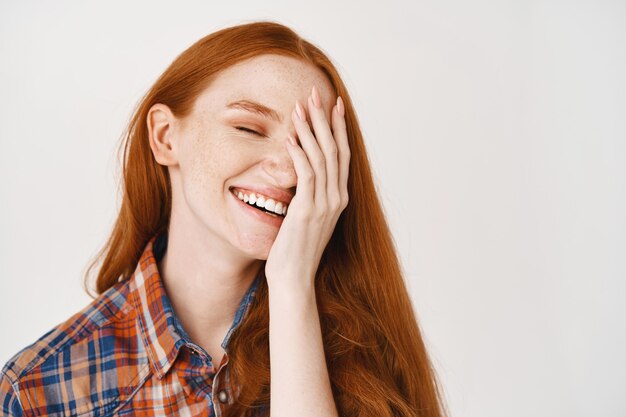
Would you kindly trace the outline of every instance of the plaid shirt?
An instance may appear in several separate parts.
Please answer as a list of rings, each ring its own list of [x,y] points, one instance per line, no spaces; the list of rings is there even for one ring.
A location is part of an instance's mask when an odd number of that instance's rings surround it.
[[[219,366],[214,367],[208,354],[199,346],[191,341],[178,320],[167,297],[157,266],[165,251],[168,236],[164,233],[148,241],[132,277],[117,283],[68,320],[49,331],[34,343],[21,350],[5,365],[0,374],[0,416],[126,416],[130,415],[153,416],[221,416],[225,407],[234,403],[232,388],[229,383],[228,354],[224,355]],[[244,295],[236,312],[234,320],[221,345],[225,351],[231,334],[245,316],[254,297],[261,275],[259,274]]]

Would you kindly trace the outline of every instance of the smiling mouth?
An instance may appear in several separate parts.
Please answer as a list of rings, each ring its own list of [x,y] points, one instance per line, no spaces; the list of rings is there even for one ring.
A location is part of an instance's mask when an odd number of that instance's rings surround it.
[[[287,209],[282,202],[277,202],[272,199],[265,199],[264,196],[259,195],[250,192],[245,194],[242,192],[231,188],[231,193],[242,202],[270,216],[278,218],[284,218],[286,214]]]
[[[276,217],[283,218],[284,216],[285,215],[280,215],[271,211],[270,211],[263,207],[258,207],[258,206],[247,203],[249,205],[255,208],[260,211],[265,213],[271,216]]]

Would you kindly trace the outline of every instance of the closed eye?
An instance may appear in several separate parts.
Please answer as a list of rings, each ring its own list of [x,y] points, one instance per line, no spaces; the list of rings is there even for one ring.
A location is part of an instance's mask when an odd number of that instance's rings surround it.
[[[248,132],[255,135],[260,136],[265,136],[258,132],[251,129],[239,126],[237,126],[236,129],[243,131]]]

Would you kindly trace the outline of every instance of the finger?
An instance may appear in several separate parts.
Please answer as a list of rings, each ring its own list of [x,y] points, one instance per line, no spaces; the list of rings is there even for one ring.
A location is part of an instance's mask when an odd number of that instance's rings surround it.
[[[305,200],[305,204],[304,207],[310,207],[309,202],[313,202],[314,184],[315,177],[313,170],[303,149],[296,144],[294,145],[290,143],[289,137],[285,142],[289,154],[293,161],[297,177],[296,194],[294,198]],[[296,142],[295,137],[292,141]]]
[[[340,197],[338,185],[338,171],[337,148],[329,123],[324,110],[321,105],[321,98],[319,94],[319,89],[315,86],[312,87],[311,95],[308,99],[308,104],[309,112],[318,145],[322,151],[325,160],[326,178],[326,185],[325,190],[327,202],[333,207],[337,207],[340,202]],[[314,95],[320,104],[319,108],[315,103]]]
[[[296,109],[299,105],[300,109],[305,116],[305,120],[301,120],[298,115],[296,110],[292,111],[292,119],[300,140],[301,146],[305,153],[314,174],[314,182],[313,197],[312,201],[316,207],[322,207],[325,205],[326,191],[326,177],[325,158],[319,146],[315,137],[311,131],[306,120],[306,114],[304,108],[300,105],[298,100],[296,100]]]
[[[348,199],[348,183],[349,165],[351,152],[349,147],[347,130],[345,116],[340,114],[338,106],[340,102],[344,113],[345,114],[345,106],[340,96],[337,97],[337,105],[335,105],[331,114],[333,135],[335,139],[338,151],[339,176],[338,183],[343,205],[347,205]]]

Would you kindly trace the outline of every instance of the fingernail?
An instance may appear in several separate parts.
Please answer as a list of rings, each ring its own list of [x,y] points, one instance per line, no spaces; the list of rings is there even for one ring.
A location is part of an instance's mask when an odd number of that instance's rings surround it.
[[[296,146],[297,146],[297,144],[295,139],[289,132],[288,137],[288,141],[289,141],[291,145]]]
[[[337,109],[339,113],[341,116],[345,116],[345,109],[343,101],[341,97],[342,96],[338,96],[337,101]]]
[[[312,92],[311,94],[314,105],[318,108],[321,108],[321,102],[319,94],[319,92],[315,86],[312,87]]]
[[[304,111],[297,100],[296,101],[296,111],[299,117],[302,121],[305,121],[306,119],[304,113]]]

